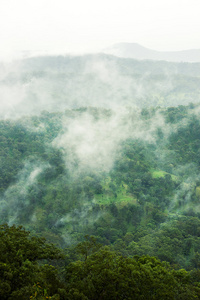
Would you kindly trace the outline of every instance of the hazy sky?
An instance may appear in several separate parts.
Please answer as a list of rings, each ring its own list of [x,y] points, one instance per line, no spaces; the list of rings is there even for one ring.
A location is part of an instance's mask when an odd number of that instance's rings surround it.
[[[176,50],[196,48],[200,48],[200,0],[122,0],[103,0],[99,1],[91,0],[6,0],[0,0],[0,36],[1,40],[0,49],[0,56],[9,56],[11,53],[26,50],[55,53],[75,53],[99,50],[118,42],[135,42],[152,49],[159,50]]]

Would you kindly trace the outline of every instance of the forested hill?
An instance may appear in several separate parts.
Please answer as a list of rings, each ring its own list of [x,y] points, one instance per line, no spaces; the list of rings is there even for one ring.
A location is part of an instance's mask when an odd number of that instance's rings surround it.
[[[200,102],[200,63],[175,63],[163,61],[138,60],[121,58],[103,54],[96,55],[74,56],[49,56],[28,58],[10,63],[0,63],[0,82],[1,104],[0,118],[17,118],[24,115],[38,115],[44,110],[52,112],[75,108],[92,106],[104,108],[112,108],[118,106],[135,106],[144,107],[159,106],[166,107],[170,106],[187,105],[191,102],[196,103]]]
[[[1,176],[0,180],[1,196],[0,223],[23,225],[32,232],[39,233],[62,247],[81,241],[85,234],[95,235],[103,245],[112,245],[113,249],[121,251],[125,255],[153,255],[172,264],[189,269],[199,267],[200,225],[199,203],[200,199],[199,155],[200,135],[199,104],[173,108],[141,109],[143,110],[130,109],[122,111],[94,108],[83,108],[57,113],[44,112],[40,115],[16,120],[2,120],[0,124],[1,158]]]
[[[200,162],[200,104],[190,104],[189,106],[146,108],[108,109],[89,107],[67,110],[55,113],[44,111],[39,115],[20,118],[15,120],[8,119],[0,121],[0,168],[0,224],[8,223],[0,227],[1,259],[0,296],[4,299],[45,299],[52,296],[52,299],[100,299],[108,299],[108,293],[114,299],[128,297],[136,299],[199,299],[200,235],[200,178],[199,174]],[[66,250],[62,253],[55,246],[51,246],[38,236],[42,237]],[[12,225],[21,225],[31,232],[31,236],[25,231]],[[111,287],[107,282],[113,282]]]

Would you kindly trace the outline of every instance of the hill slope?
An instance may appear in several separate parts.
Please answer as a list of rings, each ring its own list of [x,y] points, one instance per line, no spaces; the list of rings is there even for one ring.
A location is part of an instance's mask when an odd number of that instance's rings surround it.
[[[142,60],[162,60],[174,62],[200,62],[200,49],[194,49],[179,51],[158,51],[146,48],[136,43],[119,43],[105,49],[103,52],[109,54],[125,58],[130,58]]]
[[[147,107],[159,105],[164,107],[171,106],[186,105],[191,102],[195,103],[200,102],[200,63],[176,63],[161,61],[141,61],[132,59],[120,58],[108,55],[98,54],[100,55],[93,55],[72,57],[68,56],[37,57],[27,59],[9,64],[4,64],[0,65],[0,91],[1,105],[0,118],[12,117],[16,117],[24,115],[34,115],[39,114],[44,110],[51,112],[77,108],[81,106],[92,106],[104,108],[111,108],[123,106]]]

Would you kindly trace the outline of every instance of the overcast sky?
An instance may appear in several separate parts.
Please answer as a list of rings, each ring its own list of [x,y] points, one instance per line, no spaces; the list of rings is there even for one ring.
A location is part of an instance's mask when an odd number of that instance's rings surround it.
[[[51,53],[80,53],[96,51],[116,43],[123,42],[134,42],[155,50],[180,50],[185,49],[200,48],[200,0],[97,0],[0,0],[0,56],[9,56],[13,53],[27,50]]]

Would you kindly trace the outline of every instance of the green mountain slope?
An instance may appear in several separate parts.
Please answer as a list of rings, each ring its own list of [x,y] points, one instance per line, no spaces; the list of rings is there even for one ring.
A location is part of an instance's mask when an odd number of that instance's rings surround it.
[[[0,132],[1,139],[0,218],[1,223],[19,224],[36,233],[44,235],[48,240],[64,247],[82,240],[85,234],[98,236],[100,243],[112,245],[113,249],[118,250],[127,255],[155,255],[159,258],[189,269],[199,265],[198,251],[200,245],[199,236],[200,221],[199,206],[199,188],[200,184],[199,171],[199,158],[200,124],[198,115],[199,105],[171,108],[115,111],[90,107],[58,113],[43,112],[40,116],[7,121],[1,121]]]

